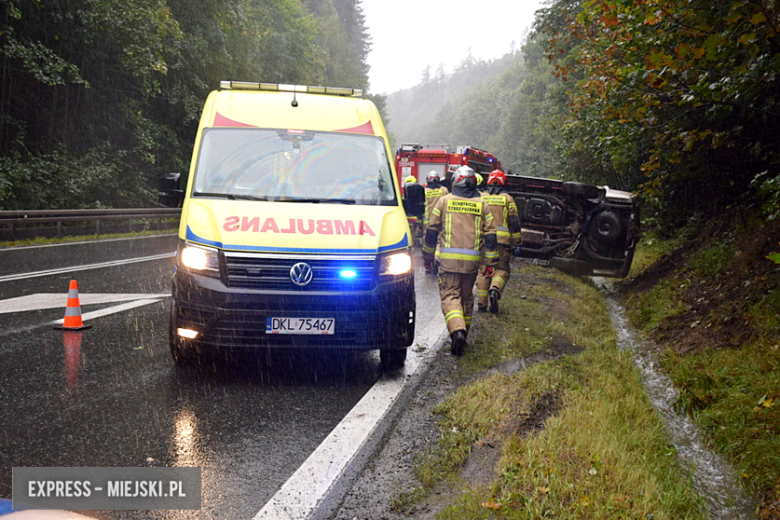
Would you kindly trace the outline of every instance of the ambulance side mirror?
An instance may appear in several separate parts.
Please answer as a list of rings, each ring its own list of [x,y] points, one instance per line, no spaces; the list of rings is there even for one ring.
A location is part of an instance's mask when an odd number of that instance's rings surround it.
[[[174,208],[179,207],[184,198],[184,190],[180,188],[181,178],[181,174],[177,172],[164,174],[159,180],[158,199],[161,205]]]

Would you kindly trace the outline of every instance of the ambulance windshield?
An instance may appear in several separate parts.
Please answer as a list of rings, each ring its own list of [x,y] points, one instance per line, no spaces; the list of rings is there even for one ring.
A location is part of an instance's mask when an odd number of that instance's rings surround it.
[[[193,196],[213,196],[239,199],[299,202],[336,202],[363,205],[397,205],[390,166],[381,137],[340,133],[248,128],[211,128],[204,131],[194,182]]]

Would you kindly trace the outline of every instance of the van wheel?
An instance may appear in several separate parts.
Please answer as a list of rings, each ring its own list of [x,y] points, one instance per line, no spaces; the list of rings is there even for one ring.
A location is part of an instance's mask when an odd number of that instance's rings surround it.
[[[380,355],[381,367],[383,371],[393,371],[404,366],[407,355],[407,348],[402,348],[400,349],[380,349]]]
[[[618,276],[621,278],[627,277],[630,271],[632,264],[635,252],[635,246],[633,242],[629,248],[629,251],[624,262],[623,266],[622,266]]]

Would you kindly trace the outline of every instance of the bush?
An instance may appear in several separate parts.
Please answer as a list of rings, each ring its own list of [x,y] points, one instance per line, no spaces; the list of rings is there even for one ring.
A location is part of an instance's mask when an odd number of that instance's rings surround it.
[[[709,248],[701,249],[691,256],[688,262],[689,265],[700,277],[712,279],[718,279],[722,277],[731,260],[734,258],[735,251],[735,247],[726,241],[717,243]]]
[[[134,168],[131,161],[126,161],[127,153],[104,146],[92,150],[82,157],[63,149],[47,155],[24,157],[18,154],[7,157],[0,157],[0,210],[39,209],[81,209],[105,207],[141,207],[153,204],[156,196],[153,179],[154,172],[140,172],[140,165]]]

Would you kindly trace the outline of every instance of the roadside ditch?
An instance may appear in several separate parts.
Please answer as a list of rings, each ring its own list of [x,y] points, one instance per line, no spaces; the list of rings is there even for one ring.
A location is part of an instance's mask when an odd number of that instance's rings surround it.
[[[604,279],[595,279],[595,283],[605,292],[612,321],[618,335],[618,344],[632,352],[634,362],[641,372],[646,391],[654,407],[662,416],[682,463],[688,465],[693,473],[693,481],[696,489],[705,500],[711,517],[717,520],[750,520],[756,518],[756,502],[745,491],[737,480],[737,472],[725,459],[708,447],[706,438],[692,418],[677,406],[679,395],[669,377],[665,375],[658,360],[657,346],[639,337],[630,325],[624,308],[617,300],[612,285]]]

